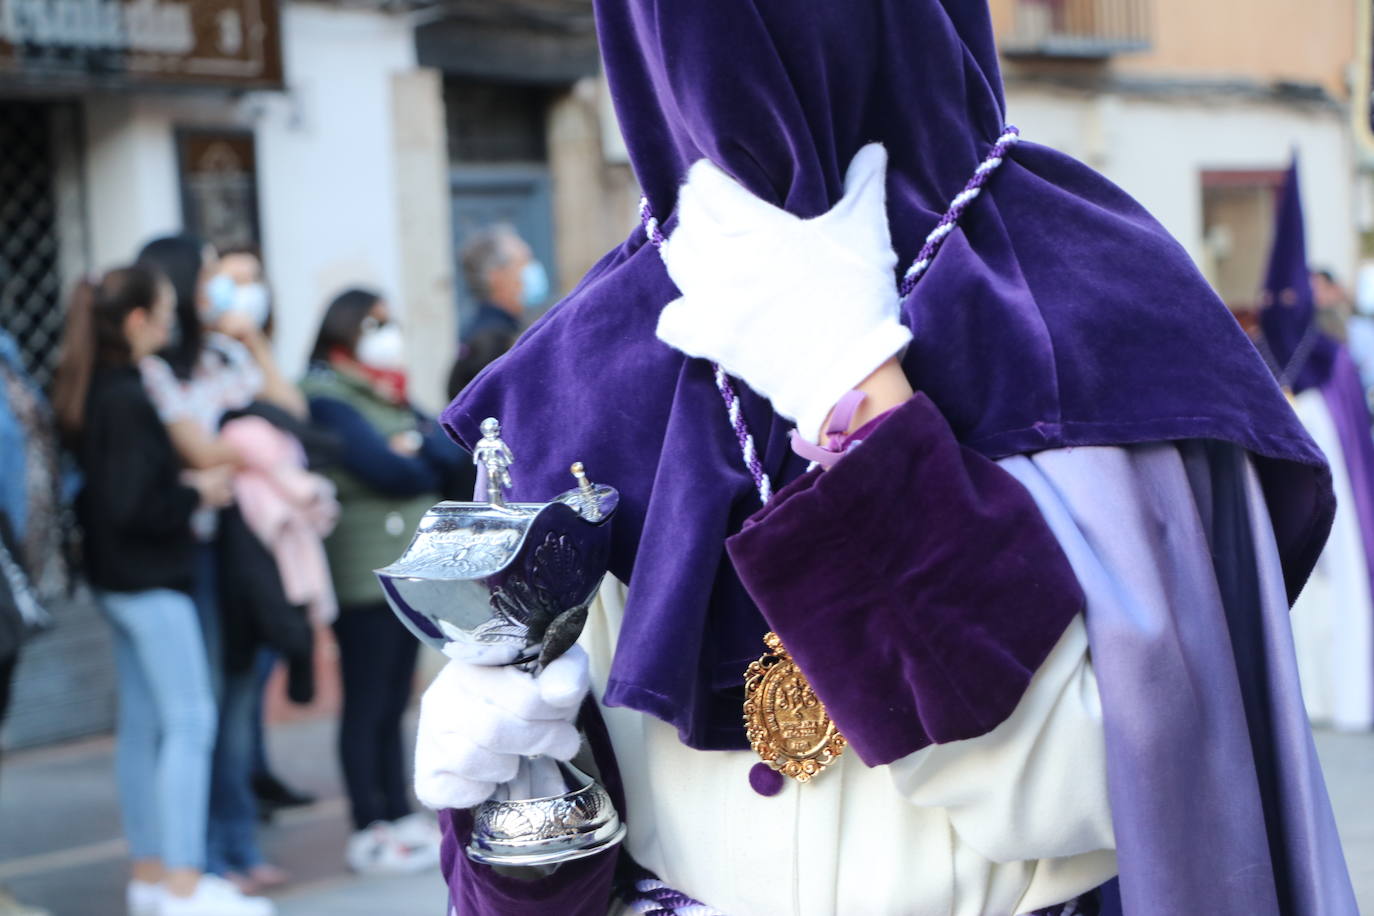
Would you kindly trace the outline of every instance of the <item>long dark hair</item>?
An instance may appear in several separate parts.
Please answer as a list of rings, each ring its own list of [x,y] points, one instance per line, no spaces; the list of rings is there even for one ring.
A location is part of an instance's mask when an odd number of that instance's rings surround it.
[[[138,263],[149,265],[166,277],[175,291],[176,335],[162,355],[178,378],[189,379],[202,351],[205,333],[200,317],[198,295],[204,260],[205,243],[193,234],[182,234],[158,238],[145,245],[138,257]]]
[[[335,297],[325,311],[311,355],[311,362],[327,362],[332,353],[341,350],[351,354],[355,352],[362,328],[362,324],[375,306],[384,297],[373,291],[353,287]]]
[[[151,310],[157,302],[161,274],[145,264],[110,270],[96,282],[83,281],[72,291],[52,398],[60,430],[69,442],[78,438],[84,425],[86,403],[92,377],[96,368],[126,366],[133,362],[123,322],[132,311]]]

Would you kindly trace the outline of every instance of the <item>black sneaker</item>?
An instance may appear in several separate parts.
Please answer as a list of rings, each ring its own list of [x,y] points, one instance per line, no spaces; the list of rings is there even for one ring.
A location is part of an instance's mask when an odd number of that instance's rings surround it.
[[[280,809],[307,806],[316,803],[317,796],[290,788],[269,772],[254,775],[253,780],[253,790],[259,802],[260,812],[270,817],[271,812]]]

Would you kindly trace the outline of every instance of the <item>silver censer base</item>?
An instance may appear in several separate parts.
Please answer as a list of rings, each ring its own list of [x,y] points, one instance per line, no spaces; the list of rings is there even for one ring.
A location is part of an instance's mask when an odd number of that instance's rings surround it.
[[[568,791],[563,794],[532,799],[490,799],[475,809],[473,830],[467,853],[471,859],[488,865],[509,866],[538,866],[551,865],[594,855],[621,842],[626,832],[605,788],[572,764],[558,763]]]

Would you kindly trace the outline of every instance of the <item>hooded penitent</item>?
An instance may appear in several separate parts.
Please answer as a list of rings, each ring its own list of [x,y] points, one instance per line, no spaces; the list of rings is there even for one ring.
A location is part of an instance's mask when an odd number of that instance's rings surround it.
[[[1333,508],[1329,473],[1260,356],[1176,242],[1132,199],[1081,163],[1034,143],[1035,124],[1021,124],[1024,136],[966,212],[902,307],[913,336],[903,367],[965,445],[990,458],[1075,446],[1211,440],[1233,483],[1249,468],[1232,446],[1247,451],[1261,480],[1290,598],[1298,592],[1321,549]],[[671,723],[692,748],[744,748],[740,684],[767,628],[730,566],[723,544],[760,505],[707,362],[685,358],[654,336],[661,308],[679,295],[655,250],[638,227],[506,355],[475,380],[443,416],[450,432],[470,446],[484,417],[497,416],[516,457],[514,498],[544,499],[567,488],[571,460],[622,492],[610,566],[630,590],[603,704],[633,708]],[[805,218],[825,213],[840,199],[845,168],[864,144],[881,141],[890,155],[887,201],[894,245],[904,268],[1003,133],[1003,101],[988,8],[968,0],[600,0],[596,9],[607,76],[635,169],[666,235],[674,232],[677,189],[691,163],[707,157],[762,199]],[[1243,595],[1227,618],[1180,630],[1200,614],[1180,607],[1173,623],[1131,620],[1094,646],[1104,711],[1122,889],[1128,913],[1154,913],[1160,900],[1226,914],[1354,911],[1306,721],[1290,715],[1298,694],[1283,614],[1265,616]],[[745,391],[742,408],[770,476],[779,488],[805,471],[767,402]],[[1251,584],[1238,561],[1215,573],[1242,593]],[[1161,707],[1161,675],[1188,698]],[[1178,662],[1163,676],[1155,663],[1163,654]]]
[[[1279,197],[1274,236],[1262,297],[1259,348],[1280,384],[1295,393],[1326,384],[1331,379],[1338,343],[1320,330],[1307,261],[1303,212],[1297,162],[1296,158],[1287,172]]]
[[[1349,481],[1351,498],[1343,510],[1352,511],[1358,523],[1366,574],[1374,594],[1374,440],[1370,433],[1371,418],[1359,372],[1347,348],[1320,330],[1308,266],[1298,164],[1295,156],[1280,193],[1273,243],[1264,287],[1258,346],[1280,383],[1297,394],[1313,389],[1320,392],[1339,440],[1340,458]],[[1374,646],[1365,646],[1366,667],[1374,662]],[[1350,593],[1338,596],[1352,608],[1358,603]],[[1350,727],[1368,726],[1368,721],[1342,723]],[[1331,677],[1338,680],[1345,672],[1331,671]]]
[[[1181,248],[1139,204],[1087,167],[1051,149],[1022,141],[964,217],[902,309],[915,338],[903,363],[915,387],[931,397],[964,443],[993,458],[1050,448],[1196,438],[1232,441],[1259,457],[1291,593],[1296,594],[1319,551],[1330,508],[1325,469],[1259,356]],[[636,708],[676,725],[686,743],[701,748],[745,747],[739,711],[742,674],[767,629],[730,568],[722,544],[760,505],[706,362],[687,359],[654,337],[659,311],[678,294],[655,251],[638,228],[502,359],[472,384],[443,416],[454,437],[471,446],[482,418],[497,415],[517,456],[515,497],[541,499],[566,487],[566,464],[576,458],[623,493],[610,571],[630,585],[629,602],[605,702]],[[890,154],[888,206],[895,248],[905,266],[1002,132],[1004,100],[986,5],[955,0],[865,0],[855,3],[766,0],[618,0],[598,4],[599,33],[612,93],[634,165],[653,211],[671,234],[677,188],[691,162],[708,157],[760,197],[805,217],[828,211],[841,196],[844,169],[863,144],[881,140]],[[743,407],[769,473],[780,486],[805,470],[787,444],[788,425],[746,391]]]

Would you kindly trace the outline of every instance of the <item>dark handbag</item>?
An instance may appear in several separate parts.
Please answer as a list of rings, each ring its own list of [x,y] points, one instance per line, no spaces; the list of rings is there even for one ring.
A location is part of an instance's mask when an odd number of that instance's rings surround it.
[[[221,625],[223,634],[224,664],[227,671],[240,673],[252,666],[258,647],[269,647],[284,657],[288,665],[288,695],[294,703],[309,703],[313,697],[313,663],[314,633],[305,607],[292,604],[286,595],[275,559],[269,550],[248,526],[237,508],[231,507],[221,512],[219,532],[219,558],[221,566]]]

